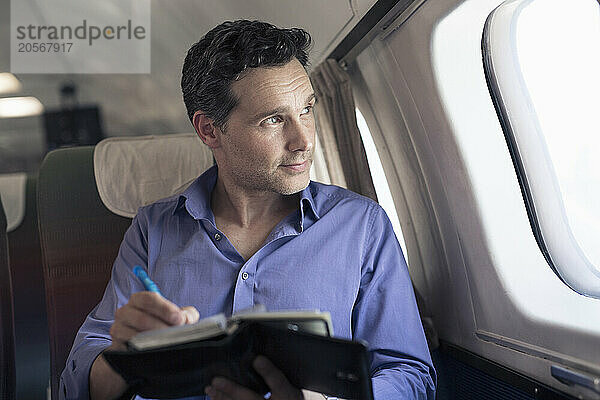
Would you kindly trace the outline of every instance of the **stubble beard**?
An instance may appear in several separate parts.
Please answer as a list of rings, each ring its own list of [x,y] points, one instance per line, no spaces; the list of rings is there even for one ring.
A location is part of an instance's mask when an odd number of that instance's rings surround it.
[[[307,187],[310,181],[310,167],[312,164],[312,151],[308,156],[300,160],[280,160],[268,167],[254,164],[245,168],[236,169],[232,174],[237,185],[252,191],[272,192],[284,195],[289,195],[297,193],[301,191]],[[288,165],[308,160],[309,164],[304,171],[295,174],[284,171],[282,165]]]

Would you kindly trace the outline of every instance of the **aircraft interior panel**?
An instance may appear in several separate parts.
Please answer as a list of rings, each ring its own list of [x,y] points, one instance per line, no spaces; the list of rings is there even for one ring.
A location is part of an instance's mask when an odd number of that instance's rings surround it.
[[[592,389],[560,384],[551,369],[557,365],[597,375],[600,355],[596,353],[599,328],[597,300],[579,294],[564,284],[547,263],[535,242],[509,151],[485,81],[481,50],[483,27],[488,16],[502,1],[466,1],[459,4],[425,3],[389,32],[380,33],[349,67],[353,71],[357,97],[369,102],[374,111],[368,114],[368,122],[379,127],[386,139],[375,139],[381,153],[391,152],[394,166],[386,165],[392,175],[402,165],[413,175],[421,175],[418,187],[411,187],[411,181],[402,177],[395,182],[403,188],[392,187],[409,205],[399,206],[401,218],[416,224],[408,229],[407,247],[416,289],[423,290],[441,340],[447,340],[529,375],[546,384],[585,398],[597,398]],[[425,240],[412,241],[412,231],[431,230],[436,243],[432,246]],[[449,279],[452,284],[443,291],[430,291]],[[431,218],[420,219],[429,207]],[[406,161],[407,154],[418,161],[412,164]],[[428,204],[419,206],[416,198],[423,198]],[[421,254],[428,254],[429,264],[423,260]],[[420,274],[413,271],[421,268],[426,271]]]
[[[366,82],[377,80],[378,72],[369,73],[369,64],[378,63],[388,67],[384,73],[405,123],[407,133],[411,136],[426,184],[422,191],[427,193],[436,217],[428,224],[439,228],[440,248],[445,249],[440,262],[422,266],[434,269],[439,281],[445,269],[450,271],[452,292],[449,299],[427,293],[439,306],[431,306],[440,338],[460,338],[458,344],[529,374],[534,370],[538,380],[586,398],[595,398],[595,394],[586,388],[561,386],[552,375],[551,366],[557,364],[597,374],[598,346],[597,300],[580,295],[565,285],[546,263],[533,237],[510,155],[489,94],[483,72],[481,49],[483,26],[487,17],[501,2],[466,2],[457,6],[427,2],[400,26],[380,40],[373,40],[371,53],[357,60]],[[461,309],[458,320],[447,308]],[[377,89],[374,104],[376,111],[381,85]],[[389,126],[379,117],[378,125]],[[409,243],[409,260],[412,249]]]

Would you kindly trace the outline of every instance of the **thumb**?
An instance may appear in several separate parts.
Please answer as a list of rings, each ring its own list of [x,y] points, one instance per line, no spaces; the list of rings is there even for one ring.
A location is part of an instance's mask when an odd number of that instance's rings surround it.
[[[185,306],[187,307],[182,307],[182,312],[185,318],[185,320],[184,324],[192,324],[198,322],[199,318],[199,313],[195,307],[191,306]]]

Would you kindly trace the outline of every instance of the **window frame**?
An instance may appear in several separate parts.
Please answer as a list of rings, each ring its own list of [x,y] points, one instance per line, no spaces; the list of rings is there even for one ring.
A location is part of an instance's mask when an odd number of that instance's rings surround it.
[[[539,248],[549,266],[564,283],[579,294],[600,299],[600,273],[585,255],[572,233],[563,203],[559,185],[539,122],[535,116],[533,103],[527,91],[516,55],[516,22],[522,10],[534,0],[506,0],[490,13],[485,23],[481,44],[484,72],[489,92],[507,143],[519,184],[532,231]],[[516,57],[505,57],[509,53]]]

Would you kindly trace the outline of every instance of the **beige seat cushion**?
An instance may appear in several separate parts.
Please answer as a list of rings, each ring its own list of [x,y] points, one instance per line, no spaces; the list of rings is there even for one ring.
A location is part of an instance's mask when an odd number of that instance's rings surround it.
[[[213,164],[212,152],[201,141],[195,133],[154,136],[119,137],[105,139],[96,145],[94,153],[94,171],[99,194],[105,206],[115,214],[131,218],[137,213],[138,208],[169,196],[183,192],[194,180]]]

